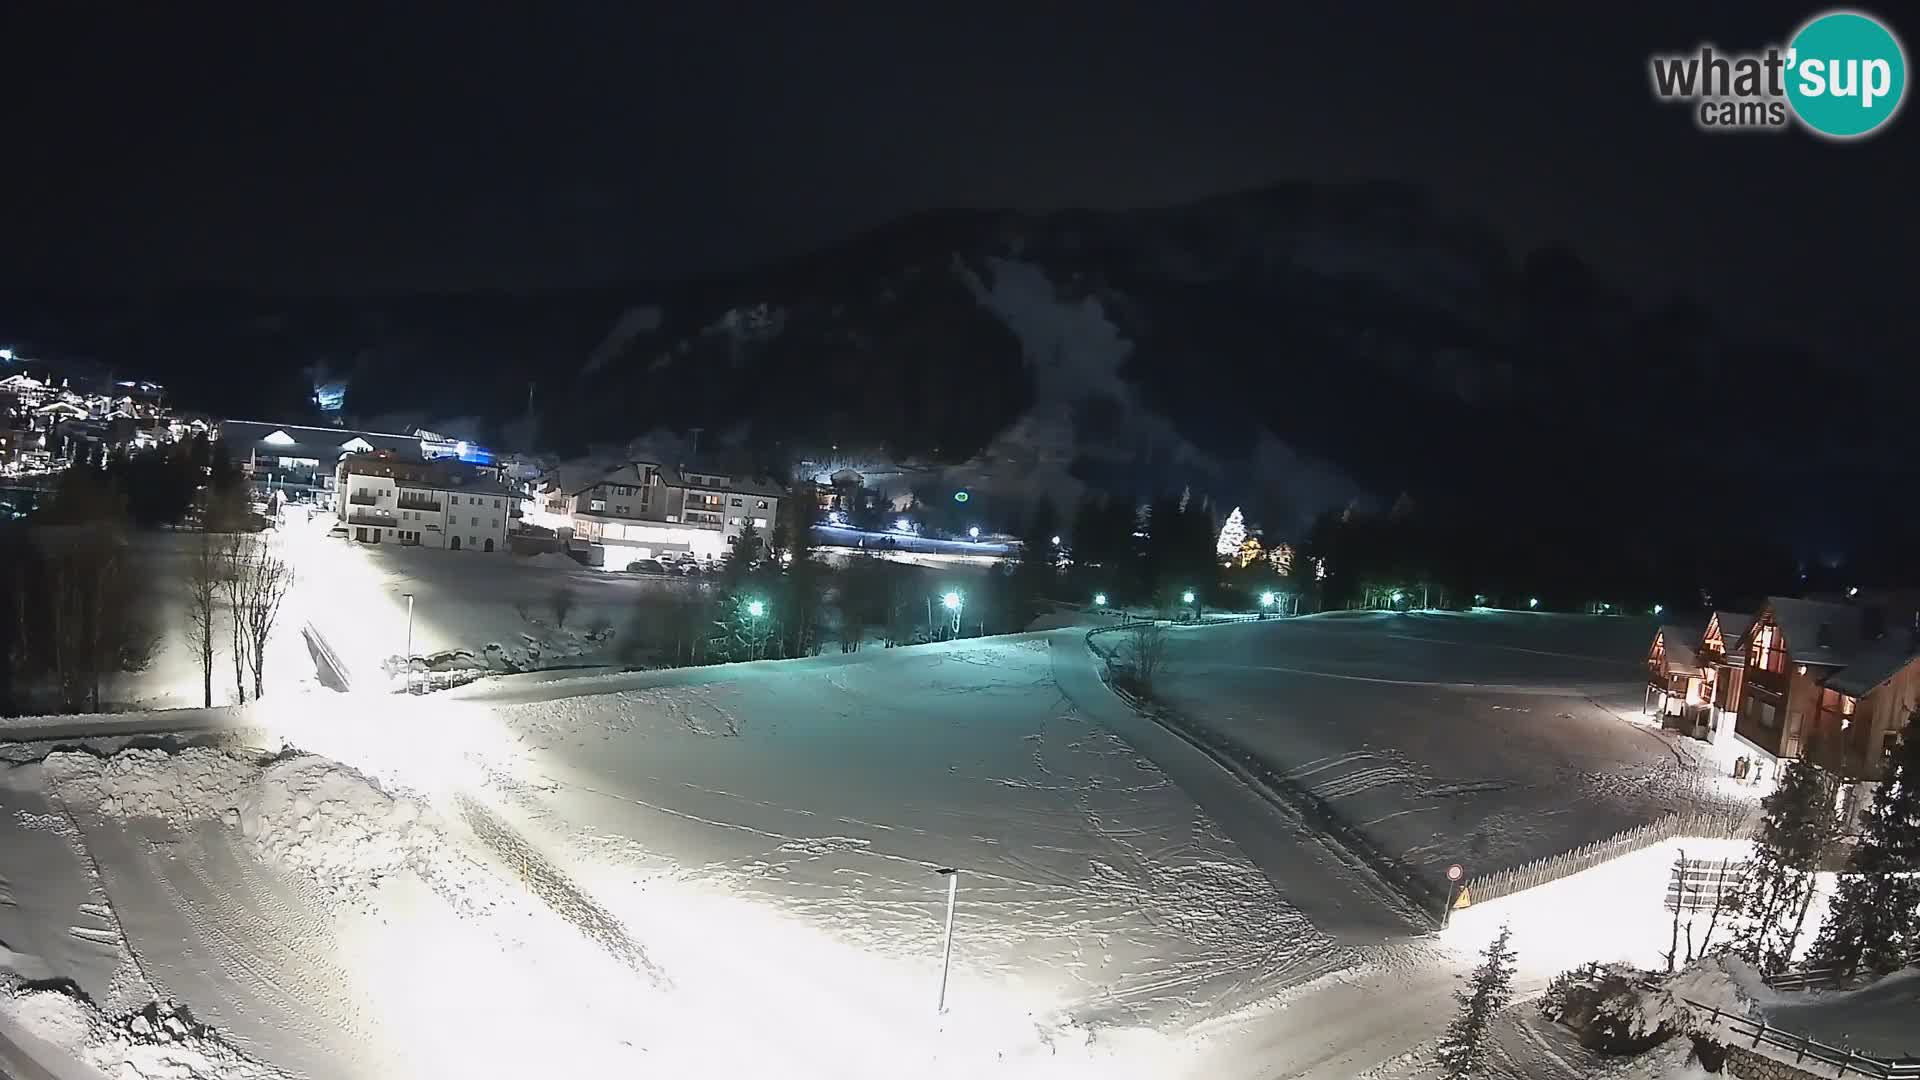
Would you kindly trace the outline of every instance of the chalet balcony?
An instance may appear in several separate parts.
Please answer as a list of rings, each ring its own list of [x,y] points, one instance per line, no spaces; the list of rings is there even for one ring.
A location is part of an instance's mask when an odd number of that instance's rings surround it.
[[[397,507],[403,510],[422,511],[438,513],[443,509],[439,503],[429,498],[411,497],[402,494],[397,501]]]
[[[357,525],[388,527],[392,527],[396,524],[396,520],[392,513],[387,511],[364,511],[356,510],[349,513],[348,524]]]
[[[378,499],[377,495],[370,493],[355,493],[349,496],[349,502],[354,505],[369,506],[377,505]]]

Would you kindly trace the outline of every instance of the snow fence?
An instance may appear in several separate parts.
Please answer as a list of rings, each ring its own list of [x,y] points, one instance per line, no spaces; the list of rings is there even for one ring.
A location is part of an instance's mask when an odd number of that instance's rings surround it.
[[[1461,890],[1455,904],[1456,909],[1497,899],[1588,870],[1611,860],[1681,836],[1717,839],[1745,839],[1752,829],[1752,818],[1734,820],[1721,811],[1701,811],[1676,813],[1558,855],[1549,856],[1469,880]]]

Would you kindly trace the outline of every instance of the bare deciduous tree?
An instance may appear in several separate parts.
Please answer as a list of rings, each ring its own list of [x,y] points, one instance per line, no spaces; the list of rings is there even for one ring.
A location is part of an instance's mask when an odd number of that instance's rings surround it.
[[[266,647],[294,574],[290,564],[272,552],[268,544],[257,536],[235,535],[225,548],[220,582],[232,608],[236,687],[241,702],[246,701],[244,675],[250,672],[254,698],[263,697]]]
[[[198,535],[194,546],[189,553],[187,570],[188,600],[188,621],[186,636],[200,666],[203,678],[203,707],[212,708],[212,686],[215,655],[215,622],[220,591],[221,571],[220,550],[213,536],[203,532]]]
[[[1147,622],[1134,627],[1129,636],[1127,662],[1129,673],[1138,693],[1147,697],[1152,697],[1155,678],[1163,666],[1167,645],[1165,631],[1155,623]]]

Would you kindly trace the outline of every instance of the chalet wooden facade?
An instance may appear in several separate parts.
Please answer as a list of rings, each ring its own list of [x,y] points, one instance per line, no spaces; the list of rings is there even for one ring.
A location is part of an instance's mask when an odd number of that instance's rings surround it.
[[[1667,716],[1669,725],[1699,737],[1717,740],[1735,735],[1753,749],[1778,759],[1811,758],[1854,780],[1878,780],[1920,699],[1920,625],[1911,611],[1890,620],[1886,606],[1773,597],[1753,616],[1717,610],[1697,639],[1676,626],[1661,626],[1648,657],[1647,711]]]
[[[1778,597],[1769,599],[1739,640],[1746,667],[1736,704],[1738,735],[1781,759],[1809,757],[1848,778],[1878,780],[1920,698],[1920,633],[1916,633],[1911,612],[1890,627],[1885,608]]]
[[[1700,736],[1703,728],[1711,728],[1713,703],[1710,685],[1697,653],[1699,635],[1677,625],[1662,625],[1656,633],[1647,661],[1649,677],[1646,689],[1645,711],[1668,718],[1668,722],[1691,735]]]

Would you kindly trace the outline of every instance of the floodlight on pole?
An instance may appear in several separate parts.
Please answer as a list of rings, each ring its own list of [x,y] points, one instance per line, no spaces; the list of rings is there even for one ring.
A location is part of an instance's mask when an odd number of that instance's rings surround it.
[[[1539,602],[1538,598],[1529,598],[1528,605],[1529,609],[1537,609]]]
[[[1270,591],[1266,591],[1261,594],[1259,600],[1262,607],[1269,608],[1274,606],[1276,598],[1274,593]]]
[[[1093,603],[1098,607],[1106,607],[1108,602],[1107,594],[1103,593],[1096,593],[1093,598]]]
[[[1191,604],[1195,602],[1195,593],[1191,590],[1187,590],[1182,592],[1182,602],[1186,604]]]
[[[978,540],[980,534],[980,530],[978,526],[969,526],[968,533],[970,539]]]

